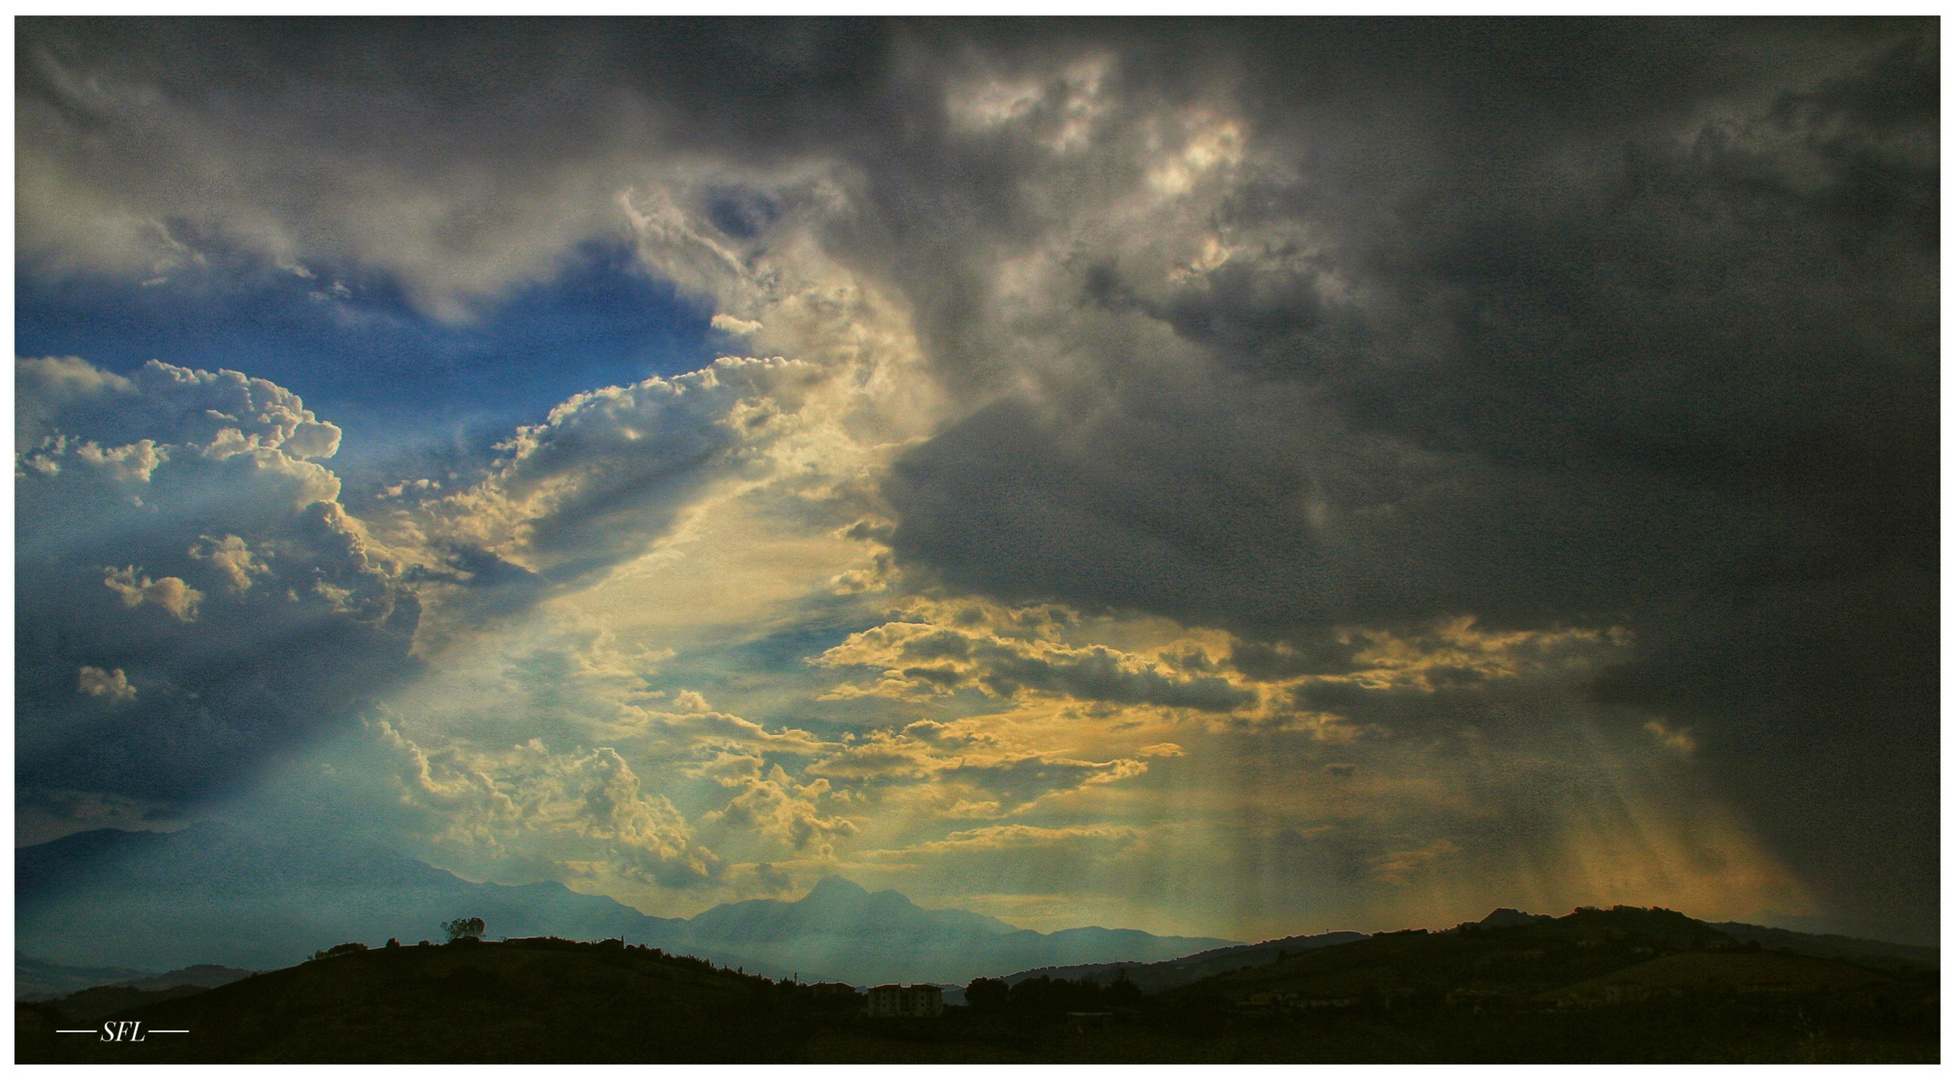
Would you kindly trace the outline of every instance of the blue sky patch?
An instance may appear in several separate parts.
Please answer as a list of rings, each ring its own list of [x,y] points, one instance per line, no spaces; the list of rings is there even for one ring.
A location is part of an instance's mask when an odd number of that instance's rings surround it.
[[[709,325],[712,310],[679,297],[671,286],[646,274],[627,243],[591,240],[567,256],[556,278],[520,287],[467,324],[448,324],[416,310],[393,280],[375,275],[333,275],[321,269],[311,275],[219,255],[207,267],[149,284],[99,277],[44,278],[21,268],[16,295],[16,353],[21,356],[76,355],[125,375],[151,359],[201,369],[231,368],[271,380],[298,393],[317,414],[346,430],[341,463],[356,472],[407,447],[442,445],[465,452],[506,436],[515,424],[539,421],[549,408],[580,391],[696,369],[734,345]]]

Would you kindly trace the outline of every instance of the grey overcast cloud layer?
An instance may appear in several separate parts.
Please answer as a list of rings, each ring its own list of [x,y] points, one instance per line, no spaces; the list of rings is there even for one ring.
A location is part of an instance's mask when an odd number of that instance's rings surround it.
[[[1696,914],[1933,941],[1938,910],[1939,27],[1935,21],[178,21],[21,19],[17,37],[17,265],[24,280],[81,292],[134,281],[221,291],[229,274],[296,274],[356,337],[363,317],[333,285],[385,279],[431,324],[469,325],[593,240],[627,244],[644,272],[718,317],[732,357],[539,407],[526,426],[436,467],[404,450],[388,485],[334,474],[342,432],[288,387],[219,368],[28,356],[17,367],[17,778],[24,841],[107,823],[226,816],[300,830],[337,820],[461,872],[513,881],[553,877],[669,915],[802,888],[829,871],[1031,925],[1115,924],[1244,938],[1343,921],[1360,929],[1477,917],[1488,907],[1657,902]]]

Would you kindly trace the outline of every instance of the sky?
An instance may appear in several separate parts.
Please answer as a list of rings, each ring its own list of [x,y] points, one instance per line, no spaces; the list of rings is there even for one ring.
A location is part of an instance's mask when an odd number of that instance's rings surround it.
[[[1938,941],[1938,27],[1935,21],[183,21],[24,19],[16,21],[16,842],[217,819],[290,835],[372,839],[477,881],[557,881],[670,917],[749,897],[795,898],[827,874],[1042,930],[1092,924],[1235,938],[1453,924],[1504,906],[1554,914],[1612,903],[1917,943]]]

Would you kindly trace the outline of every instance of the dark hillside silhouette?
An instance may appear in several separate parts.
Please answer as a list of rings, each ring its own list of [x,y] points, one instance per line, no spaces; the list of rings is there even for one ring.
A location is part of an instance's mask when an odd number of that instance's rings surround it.
[[[593,944],[550,939],[348,951],[180,999],[146,1005],[121,1014],[153,1028],[185,1028],[188,1036],[157,1035],[139,1045],[104,1044],[88,1036],[53,1035],[59,1005],[17,1006],[19,1061],[211,1062],[217,1061],[352,1062],[705,1062],[782,1060],[828,1016],[853,1014],[860,1002],[853,989],[779,983],[719,968],[708,962],[616,942]]]
[[[585,943],[546,938],[373,949],[329,949],[308,963],[167,1001],[148,997],[105,1018],[190,1032],[124,1046],[54,1031],[115,1002],[101,995],[17,1006],[17,1056],[22,1062],[801,1062],[1931,1062],[1939,1057],[1936,971],[1911,966],[1882,969],[1746,943],[1673,911],[1621,908],[1467,924],[1449,930],[1382,933],[1237,968],[1151,995],[1130,979],[981,978],[966,987],[966,1004],[936,1017],[869,1017],[853,987],[775,981],[623,941]]]

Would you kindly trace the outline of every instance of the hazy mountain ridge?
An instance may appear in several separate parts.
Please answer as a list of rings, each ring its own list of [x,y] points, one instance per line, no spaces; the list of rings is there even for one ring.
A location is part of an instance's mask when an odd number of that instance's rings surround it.
[[[155,973],[120,967],[90,967],[61,964],[16,952],[15,989],[16,1000],[36,1000],[55,997],[96,986],[115,985],[126,981],[150,977]]]
[[[962,910],[921,908],[893,889],[872,893],[845,879],[830,876],[797,901],[754,900],[718,906],[689,920],[685,941],[708,951],[724,944],[777,967],[789,967],[799,972],[824,971],[854,983],[927,981],[960,985],[973,979],[1033,963],[1149,962],[1227,943],[1213,938],[1163,937],[1136,930],[1083,927],[1044,933],[1014,927],[996,918]]]
[[[915,935],[931,934],[958,937],[1004,936],[1020,930],[1000,920],[968,911],[920,908],[895,889],[872,893],[845,879],[828,876],[798,901],[759,899],[719,905],[687,920],[692,938],[700,940],[771,942],[808,934],[855,934],[875,932]]]
[[[148,992],[160,991],[186,986],[212,988],[252,976],[254,971],[209,964],[201,964],[159,974],[120,968],[90,968],[57,964],[16,952],[15,1000],[20,1001],[50,1000],[93,988],[125,988]]]
[[[327,848],[260,838],[227,826],[207,822],[172,834],[91,831],[16,851],[18,947],[68,963],[165,968],[208,962],[273,969],[338,942],[437,939],[439,922],[462,915],[483,917],[492,936],[554,936],[577,940],[616,938],[699,955],[751,973],[864,983],[895,981],[961,984],[974,977],[1053,963],[1148,962],[1233,943],[1213,938],[1158,937],[1141,931],[1087,927],[1042,934],[969,911],[922,909],[894,889],[873,893],[841,878],[827,878],[798,901],[754,900],[720,905],[687,920],[652,917],[607,897],[579,894],[554,881],[515,886],[476,883],[381,848],[355,845]]]
[[[1783,948],[1809,956],[1847,960],[1875,967],[1910,965],[1939,969],[1939,948],[1934,946],[1909,945],[1829,934],[1815,934],[1735,922],[1709,923],[1739,942],[1756,942],[1767,948]]]
[[[265,970],[285,966],[323,947],[351,940],[377,945],[392,937],[408,942],[441,938],[440,922],[460,916],[480,916],[496,935],[668,941],[684,921],[655,918],[607,897],[578,894],[554,881],[512,886],[468,882],[446,871],[379,848],[352,846],[327,850],[262,838],[207,822],[168,835],[97,830],[16,851],[16,947],[69,964],[178,968],[204,962]]]
[[[128,984],[155,971],[209,964],[260,970],[280,967],[338,942],[437,939],[441,921],[463,915],[482,917],[495,937],[553,936],[590,942],[617,937],[777,978],[799,975],[805,981],[965,983],[975,977],[1103,979],[1122,967],[1140,987],[1153,993],[1238,968],[1361,938],[1359,934],[1306,935],[1249,945],[1210,938],[1162,937],[1140,931],[1087,927],[1040,933],[969,911],[924,909],[893,889],[873,893],[841,878],[825,879],[798,901],[754,900],[720,905],[686,920],[653,917],[607,897],[579,894],[554,881],[512,886],[472,882],[385,849],[352,845],[324,848],[262,838],[210,822],[168,835],[97,830],[17,851],[17,946],[22,952],[103,972],[92,985]],[[1938,964],[1938,950],[1739,924],[1686,922],[1705,931],[1810,955],[1890,966]],[[1552,924],[1553,918],[1501,908],[1473,926],[1488,930]],[[35,986],[35,994],[80,990],[68,979]]]
[[[1285,955],[1361,940],[1368,935],[1350,931],[1339,931],[1318,935],[1301,935],[1253,944],[1226,946],[1166,960],[1142,964],[1109,963],[1044,967],[1018,971],[1002,977],[1009,984],[1040,977],[1056,979],[1106,981],[1122,973],[1145,993],[1153,993],[1240,968],[1274,962]]]

